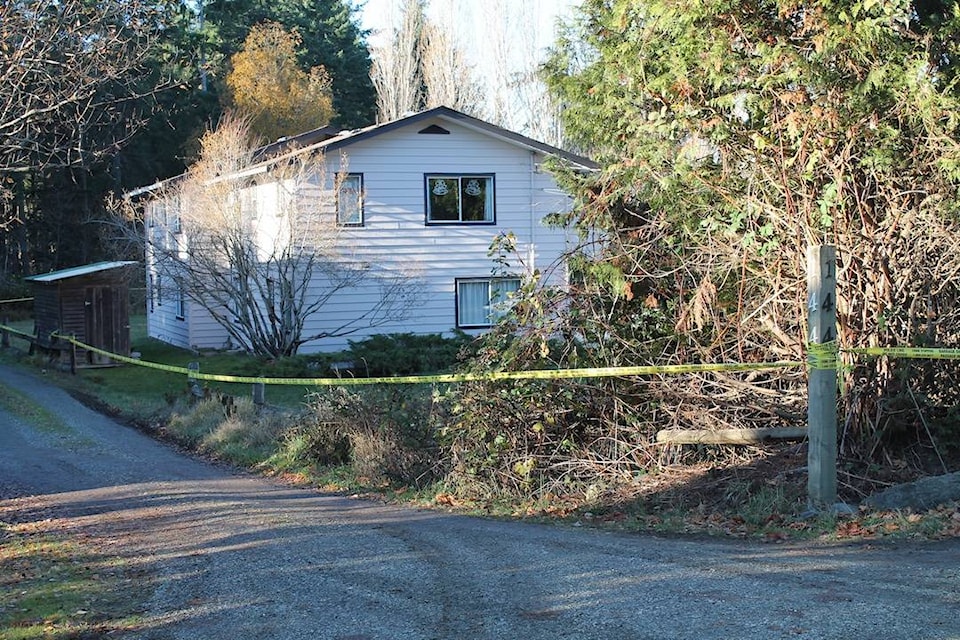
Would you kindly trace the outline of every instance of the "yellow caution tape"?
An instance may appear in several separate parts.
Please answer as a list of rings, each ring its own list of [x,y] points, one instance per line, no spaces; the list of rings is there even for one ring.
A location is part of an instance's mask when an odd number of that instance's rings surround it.
[[[228,376],[211,374],[194,373],[193,378],[224,382],[257,383],[277,385],[322,386],[338,386],[388,384],[453,383],[477,381],[533,379],[543,380],[672,374],[729,371],[748,371],[799,366],[800,362],[769,362],[752,364],[719,364],[607,367],[554,370],[536,370],[499,372],[356,378],[267,378]]]
[[[151,362],[120,355],[86,344],[72,337],[53,335],[88,351],[103,355],[116,361],[187,376],[191,379],[229,383],[306,386],[345,386],[390,384],[458,383],[476,381],[535,379],[544,380],[682,374],[690,373],[750,371],[798,367],[805,363],[794,361],[782,361],[751,363],[696,364],[579,368],[496,372],[353,378],[273,378],[254,376],[239,376],[205,373],[182,367]],[[836,368],[838,352],[877,356],[948,359],[960,359],[960,349],[904,348],[884,348],[838,349],[836,341],[820,344],[814,343],[808,344],[806,364],[810,369],[827,370]],[[0,328],[30,338],[35,337],[0,325]]]
[[[35,335],[23,332],[9,326],[0,324],[0,331],[2,331],[26,338],[31,340],[36,339]]]
[[[837,345],[835,341],[823,343],[809,343],[807,346],[807,364],[810,369],[819,370],[831,370],[837,368]]]
[[[932,348],[908,347],[869,347],[867,348],[860,348],[842,349],[846,352],[860,355],[879,356],[885,356],[899,358],[947,359],[960,359],[960,349]]]
[[[272,378],[249,376],[238,376],[204,373],[185,368],[149,362],[115,354],[89,345],[67,336],[57,337],[86,350],[106,356],[116,361],[186,375],[192,379],[231,383],[304,386],[343,386],[387,384],[455,383],[486,380],[551,379],[589,378],[730,371],[745,371],[797,367],[803,363],[792,361],[765,362],[757,363],[697,364],[650,366],[605,367],[572,369],[449,374],[356,378]]]
[[[0,300],[0,305],[9,303],[28,302],[35,299],[32,297],[23,297],[25,298],[20,298],[4,300]]]
[[[181,374],[185,375],[195,373],[187,368],[141,360],[113,353],[84,343],[70,336],[59,335],[55,331],[51,336],[72,344],[85,350],[103,355],[117,361],[162,371]]]

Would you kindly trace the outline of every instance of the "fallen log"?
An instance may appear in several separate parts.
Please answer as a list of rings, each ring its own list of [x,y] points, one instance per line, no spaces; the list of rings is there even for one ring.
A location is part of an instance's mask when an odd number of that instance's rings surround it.
[[[724,429],[714,430],[692,430],[674,429],[662,430],[657,433],[656,442],[662,444],[754,444],[769,440],[799,440],[807,437],[807,427],[772,427],[765,428]]]

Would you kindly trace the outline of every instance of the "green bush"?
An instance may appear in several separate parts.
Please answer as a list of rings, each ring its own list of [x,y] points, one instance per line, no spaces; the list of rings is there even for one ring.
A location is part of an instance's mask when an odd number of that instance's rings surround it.
[[[440,372],[449,370],[457,364],[461,359],[470,355],[475,351],[474,338],[458,331],[453,338],[446,338],[438,334],[418,335],[407,333],[377,335],[362,341],[349,341],[350,350],[344,355],[344,359],[352,362],[357,375],[375,377],[419,374]]]

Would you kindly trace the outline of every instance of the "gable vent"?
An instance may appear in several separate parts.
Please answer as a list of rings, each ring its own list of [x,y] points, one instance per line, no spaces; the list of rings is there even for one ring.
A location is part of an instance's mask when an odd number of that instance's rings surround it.
[[[449,134],[451,132],[435,124],[433,124],[417,132],[420,134]]]

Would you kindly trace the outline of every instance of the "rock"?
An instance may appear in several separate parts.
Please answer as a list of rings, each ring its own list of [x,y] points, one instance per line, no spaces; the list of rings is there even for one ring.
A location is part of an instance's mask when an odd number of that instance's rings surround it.
[[[894,509],[913,508],[919,510],[929,509],[943,503],[960,499],[960,472],[923,478],[916,481],[894,486],[868,497],[864,502],[867,506],[877,509]]]

